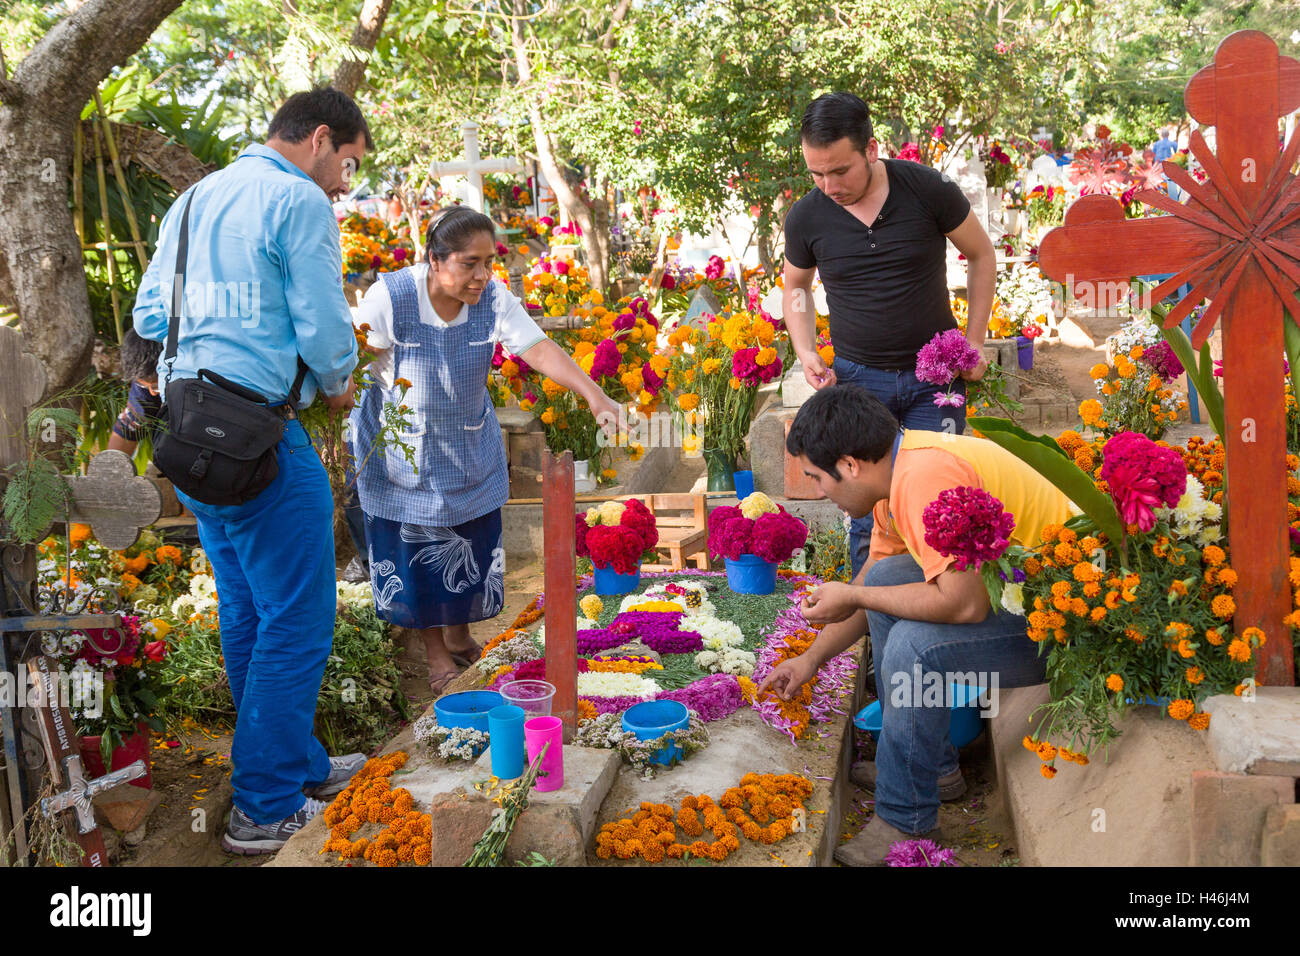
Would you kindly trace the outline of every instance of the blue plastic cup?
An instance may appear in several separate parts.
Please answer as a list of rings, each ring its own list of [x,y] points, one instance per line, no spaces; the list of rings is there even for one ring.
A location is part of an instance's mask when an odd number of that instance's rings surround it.
[[[755,492],[753,470],[745,470],[733,472],[733,477],[736,496],[738,500],[742,500]]]
[[[492,774],[503,781],[520,777],[524,770],[525,737],[524,732],[525,712],[522,708],[512,705],[502,705],[488,712],[489,734],[489,749]]]

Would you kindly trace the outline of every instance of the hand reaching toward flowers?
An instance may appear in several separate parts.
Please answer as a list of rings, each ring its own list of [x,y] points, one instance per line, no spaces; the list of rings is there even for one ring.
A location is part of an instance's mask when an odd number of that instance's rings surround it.
[[[800,360],[806,380],[810,386],[817,390],[835,385],[837,380],[835,372],[830,368],[826,364],[815,351],[810,351],[807,355],[801,356]]]
[[[818,669],[818,664],[813,654],[806,652],[804,654],[785,660],[772,669],[760,685],[756,696],[760,697],[769,689],[784,700],[789,700],[797,694],[803,686],[815,677]]]
[[[806,619],[813,624],[831,624],[843,621],[860,609],[858,589],[851,585],[840,582],[829,582],[818,587],[801,602],[800,608]]]

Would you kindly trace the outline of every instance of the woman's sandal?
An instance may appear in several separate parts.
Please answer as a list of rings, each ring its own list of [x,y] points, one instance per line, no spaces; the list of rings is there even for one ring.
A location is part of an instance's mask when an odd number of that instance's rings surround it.
[[[482,658],[482,651],[481,647],[475,646],[474,650],[470,651],[451,651],[450,654],[452,661],[462,668],[468,668]]]

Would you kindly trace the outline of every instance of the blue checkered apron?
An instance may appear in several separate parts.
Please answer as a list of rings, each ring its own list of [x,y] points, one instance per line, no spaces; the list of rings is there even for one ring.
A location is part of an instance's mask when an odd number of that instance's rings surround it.
[[[489,282],[478,304],[469,307],[468,321],[456,327],[435,328],[420,322],[418,293],[409,269],[383,274],[393,308],[394,376],[413,383],[403,401],[413,408],[414,429],[401,437],[413,450],[418,469],[412,469],[401,449],[390,447],[370,453],[379,428],[383,402],[397,402],[397,391],[373,386],[365,391],[351,418],[354,460],[359,463],[357,484],[362,510],[369,515],[421,526],[454,527],[501,508],[508,498],[508,471],[503,442],[487,386],[494,348],[495,314],[493,304],[500,283]]]

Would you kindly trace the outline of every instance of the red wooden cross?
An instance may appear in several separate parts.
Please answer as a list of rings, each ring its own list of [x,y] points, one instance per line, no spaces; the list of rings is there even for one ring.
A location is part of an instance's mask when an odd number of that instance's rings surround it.
[[[1278,118],[1300,108],[1300,61],[1280,55],[1275,41],[1259,31],[1241,31],[1226,38],[1218,47],[1213,64],[1197,72],[1185,89],[1185,108],[1200,125],[1216,127],[1216,155],[1198,130],[1191,134],[1190,148],[1209,178],[1201,185],[1174,163],[1164,163],[1165,174],[1189,194],[1184,204],[1155,191],[1139,192],[1137,198],[1172,215],[1125,221],[1119,201],[1107,196],[1085,196],[1069,208],[1064,225],[1045,236],[1039,248],[1042,272],[1059,280],[1126,284],[1132,276],[1174,273],[1151,292],[1155,302],[1189,282],[1192,291],[1170,310],[1165,327],[1176,325],[1206,298],[1210,300],[1191,337],[1198,350],[1220,320],[1223,324],[1225,432],[1229,479],[1229,537],[1233,563],[1238,571],[1236,629],[1258,625],[1268,637],[1258,656],[1257,680],[1262,684],[1293,684],[1291,637],[1282,619],[1291,611],[1286,474],[1282,465],[1286,451],[1284,383],[1278,365],[1284,350],[1284,308],[1297,315],[1295,292],[1300,283],[1300,181],[1290,173],[1300,153],[1300,134],[1280,152]]]

